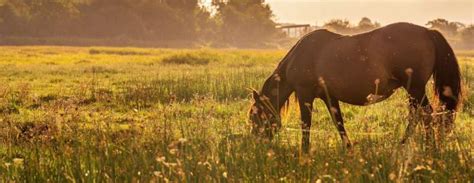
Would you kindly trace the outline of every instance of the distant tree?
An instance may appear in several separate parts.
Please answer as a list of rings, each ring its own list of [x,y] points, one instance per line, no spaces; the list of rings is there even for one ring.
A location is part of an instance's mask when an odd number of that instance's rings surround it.
[[[334,19],[333,19],[323,25],[323,27],[335,32],[344,34],[348,34],[352,33],[352,27],[349,21],[348,20]]]
[[[460,34],[461,40],[464,45],[467,49],[473,49],[474,47],[474,24],[473,26],[472,24],[461,30]]]
[[[5,34],[17,35],[40,36],[58,35],[63,35],[72,30],[74,30],[73,25],[73,20],[77,15],[78,12],[73,2],[68,0],[7,0],[0,8],[0,16],[4,19],[2,27],[0,31]]]
[[[263,0],[214,0],[213,3],[217,10],[216,19],[220,28],[220,34],[224,42],[234,45],[253,45],[262,44],[271,40],[279,33],[275,27],[276,23],[272,20],[273,14],[269,5]]]
[[[205,8],[201,7],[201,0],[166,0],[167,4],[174,10],[176,15],[177,15],[181,22],[184,26],[182,30],[185,31],[182,36],[184,36],[190,39],[197,39],[209,36],[214,28],[215,30],[214,23],[211,19],[211,15]]]
[[[66,35],[76,28],[74,22],[76,22],[79,14],[74,2],[69,0],[37,0],[31,1],[32,0],[28,1],[27,0],[31,15],[29,24],[34,27],[35,27],[33,34],[39,36],[50,36],[54,35],[59,36]]]
[[[357,32],[364,32],[368,31],[373,30],[380,27],[381,26],[380,23],[376,22],[372,22],[372,20],[366,17],[363,17],[359,22],[357,28]]]
[[[81,6],[82,24],[87,27],[86,34],[96,37],[123,38],[145,40],[170,41],[178,40],[193,41],[198,40],[204,33],[211,15],[202,8],[197,0],[98,0],[92,0],[91,3],[85,4]]]
[[[137,11],[145,1],[121,0],[94,0],[89,3],[85,4],[80,7],[81,15],[81,22],[84,36],[98,38],[116,38],[139,39],[144,39],[150,34],[146,30],[144,23]],[[159,9],[155,6],[149,3],[147,7],[155,8],[154,10],[161,12],[168,12],[161,9]]]
[[[465,25],[461,23],[457,22],[449,22],[448,20],[439,18],[434,20],[427,22],[429,23],[425,24],[431,28],[436,29],[448,35],[449,36],[453,36],[457,34],[458,30],[464,27],[465,27]]]
[[[28,21],[30,14],[27,4],[22,1],[7,0],[0,7],[0,17],[4,20],[0,24],[0,34],[7,35],[13,35],[17,36],[25,34],[28,34]]]
[[[275,28],[275,23],[272,19],[273,15],[269,5],[263,0],[213,0],[213,8],[209,9],[201,5],[204,0],[0,0],[0,35],[5,36],[48,38],[57,37],[80,38],[88,38],[110,40],[122,44],[131,41],[140,41],[164,43],[159,45],[167,45],[167,43],[176,43],[186,45],[192,45],[192,43],[203,43],[208,44],[213,41],[233,46],[257,46],[273,41],[282,33]]]

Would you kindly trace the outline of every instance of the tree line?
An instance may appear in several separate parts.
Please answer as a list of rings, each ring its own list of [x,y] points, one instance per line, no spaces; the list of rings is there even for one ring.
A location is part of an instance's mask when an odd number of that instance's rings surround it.
[[[342,34],[355,34],[370,31],[375,29],[381,27],[381,24],[377,22],[373,22],[370,18],[364,17],[355,25],[351,24],[348,20],[336,19],[331,20],[327,22],[323,25],[323,28]]]
[[[449,42],[455,47],[461,49],[474,49],[474,25],[466,25],[462,23],[458,22],[452,22],[442,18],[438,18],[427,22],[425,25],[429,28],[438,30],[443,33],[444,36],[448,38]],[[356,24],[351,24],[348,20],[336,19],[331,20],[325,23],[322,27],[332,31],[337,32],[343,34],[355,34],[369,31],[381,27],[381,24],[377,22],[373,22],[370,18],[364,17]]]
[[[292,43],[281,30],[277,29],[270,6],[263,0],[212,0],[211,5],[203,6],[203,0],[0,0],[0,44],[57,44],[80,45],[104,45],[182,47],[209,46],[214,47],[275,47],[275,45],[288,45]],[[474,26],[450,21],[443,19],[436,19],[428,22],[426,26],[440,30],[456,47],[470,49],[474,48]],[[343,34],[354,34],[368,31],[381,27],[380,23],[364,17],[355,25],[346,20],[336,19],[326,22],[322,27]]]
[[[273,15],[270,7],[261,0],[214,0],[211,6],[203,6],[201,0],[4,0],[0,0],[0,37],[7,38],[49,38],[114,40],[116,42],[132,41],[153,43],[159,46],[185,46],[189,44],[201,44],[215,46],[231,46],[244,47],[263,46],[275,40],[281,33],[275,29],[275,23],[272,19]]]

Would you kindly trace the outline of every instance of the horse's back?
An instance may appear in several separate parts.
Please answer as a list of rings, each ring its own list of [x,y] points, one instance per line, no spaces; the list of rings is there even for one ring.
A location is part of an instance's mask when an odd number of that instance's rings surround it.
[[[374,62],[382,61],[386,68],[393,76],[402,82],[402,83],[408,79],[406,72],[408,69],[413,71],[412,77],[418,79],[419,82],[426,82],[433,72],[435,57],[435,48],[427,28],[412,24],[406,23],[397,23],[389,25],[374,32],[374,34],[367,46],[367,50],[370,50],[369,54]],[[423,85],[426,83],[418,83]]]
[[[425,84],[431,75],[434,67],[434,47],[427,32],[426,28],[406,23],[397,23],[369,32],[352,36],[348,36],[332,35],[326,32],[320,32],[307,36],[299,42],[301,48],[295,50],[293,62],[288,69],[289,74],[293,76],[293,80],[298,84],[302,83],[308,85],[312,84],[317,85],[318,79],[323,78],[331,94],[345,102],[358,105],[363,105],[367,103],[367,96],[371,94],[379,95],[382,99],[390,96],[396,88],[403,86],[407,79],[406,70],[410,68],[414,71],[413,77],[417,77],[420,85]]]

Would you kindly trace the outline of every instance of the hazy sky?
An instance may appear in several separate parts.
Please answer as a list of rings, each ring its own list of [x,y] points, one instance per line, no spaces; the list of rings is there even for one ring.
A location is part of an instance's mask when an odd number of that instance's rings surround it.
[[[336,18],[349,20],[354,23],[359,21],[364,15],[385,25],[390,23],[404,21],[423,25],[428,21],[437,18],[444,18],[453,21],[458,21],[467,24],[474,24],[474,0],[267,0],[266,2],[270,4],[274,12],[276,21],[288,23],[305,23],[322,25],[329,20]]]

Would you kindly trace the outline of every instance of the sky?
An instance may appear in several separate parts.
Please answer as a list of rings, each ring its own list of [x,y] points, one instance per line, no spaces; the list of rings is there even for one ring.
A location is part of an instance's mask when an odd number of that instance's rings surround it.
[[[267,0],[274,12],[276,22],[283,23],[302,23],[315,25],[322,25],[326,22],[335,18],[342,19],[346,19],[354,23],[358,22],[363,17],[368,17],[384,25],[396,22],[409,22],[421,25],[425,24],[430,20],[438,18],[444,18],[450,21],[455,21],[467,24],[474,24],[474,0]]]
[[[429,21],[438,18],[444,18],[450,21],[455,21],[467,24],[474,24],[474,0],[266,0],[270,5],[275,15],[275,21],[279,23],[296,23],[316,25],[322,25],[332,19],[346,19],[356,24],[362,17],[367,17],[384,25],[396,22],[407,22],[424,25]],[[203,0],[207,2],[212,0]]]

